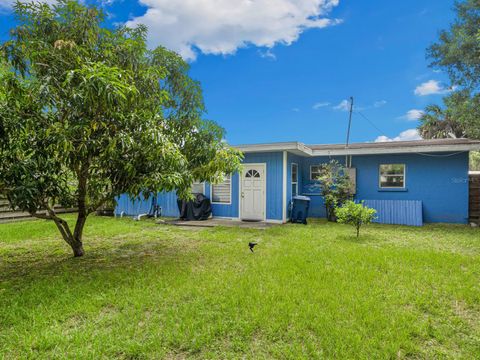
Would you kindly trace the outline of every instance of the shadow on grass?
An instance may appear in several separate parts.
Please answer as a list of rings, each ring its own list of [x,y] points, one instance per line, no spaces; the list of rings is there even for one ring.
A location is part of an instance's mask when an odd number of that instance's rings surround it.
[[[39,278],[58,275],[64,273],[70,273],[76,277],[86,276],[93,271],[113,271],[128,268],[134,271],[148,263],[165,263],[173,262],[179,265],[184,264],[191,258],[187,255],[194,254],[198,244],[195,239],[148,239],[137,243],[123,242],[123,239],[115,237],[107,240],[108,246],[102,246],[102,241],[97,239],[94,241],[86,240],[86,253],[83,257],[74,258],[66,246],[64,251],[58,251],[46,246],[43,251],[35,249],[14,257],[4,258],[0,263],[0,282],[5,281],[12,283],[18,282],[24,285]]]

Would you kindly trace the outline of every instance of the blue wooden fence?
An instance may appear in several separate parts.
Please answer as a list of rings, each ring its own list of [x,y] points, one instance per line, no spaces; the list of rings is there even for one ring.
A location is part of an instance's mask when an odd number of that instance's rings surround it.
[[[422,226],[423,222],[422,201],[412,200],[364,200],[364,204],[369,207],[377,210],[377,218],[375,222],[386,224],[393,224],[417,226]]]
[[[177,197],[176,193],[174,191],[170,192],[166,192],[158,193],[157,199],[157,203],[161,208],[162,210],[161,215],[167,217],[179,217],[179,212],[177,202]]]
[[[137,216],[141,214],[148,214],[152,209],[153,195],[146,199],[142,196],[139,198],[132,200],[129,195],[123,194],[117,198],[117,205],[115,208],[115,215],[119,216],[122,214],[128,216]],[[157,195],[156,204],[161,207],[161,216],[172,217],[178,217],[179,213],[177,203],[177,197],[175,192],[162,192]]]

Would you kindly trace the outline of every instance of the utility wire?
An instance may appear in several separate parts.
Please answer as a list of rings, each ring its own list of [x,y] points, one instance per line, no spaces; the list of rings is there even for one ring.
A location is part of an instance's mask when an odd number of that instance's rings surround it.
[[[370,120],[361,112],[360,111],[356,111],[354,112],[360,115],[376,129],[380,134],[381,135],[386,136],[385,132],[383,131],[378,127]]]
[[[412,152],[415,154],[428,157],[438,157],[438,158],[454,156],[463,153],[467,151],[459,151],[457,152],[445,154],[430,154],[419,152]],[[386,136],[384,132],[380,129],[362,113],[359,111],[354,111],[360,115],[372,125],[381,135]]]

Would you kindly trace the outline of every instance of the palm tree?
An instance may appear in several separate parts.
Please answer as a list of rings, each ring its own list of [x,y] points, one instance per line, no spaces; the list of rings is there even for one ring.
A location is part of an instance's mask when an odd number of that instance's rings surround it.
[[[425,139],[459,138],[465,137],[466,133],[464,128],[458,121],[453,118],[447,109],[443,109],[437,105],[428,105],[426,108],[424,113],[420,119],[421,123],[418,128],[420,136]]]

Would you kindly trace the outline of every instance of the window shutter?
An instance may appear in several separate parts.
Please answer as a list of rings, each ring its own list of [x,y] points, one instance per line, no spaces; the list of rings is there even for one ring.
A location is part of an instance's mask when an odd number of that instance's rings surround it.
[[[230,203],[231,201],[231,177],[229,174],[227,177],[226,175],[224,182],[217,184],[212,184],[212,202],[217,203]]]

